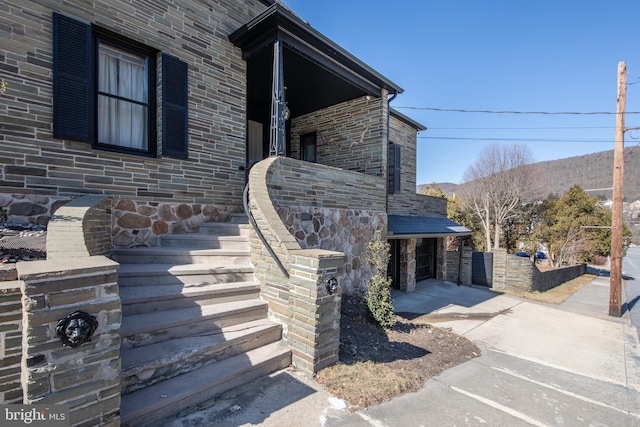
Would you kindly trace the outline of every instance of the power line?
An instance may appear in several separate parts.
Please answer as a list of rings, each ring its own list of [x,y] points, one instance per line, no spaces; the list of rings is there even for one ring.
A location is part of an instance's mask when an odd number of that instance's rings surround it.
[[[558,127],[429,127],[428,130],[543,130],[584,129],[615,129],[615,126],[560,126]]]
[[[486,137],[450,137],[442,136],[444,137],[432,136],[418,136],[418,139],[445,140],[454,140],[477,141],[498,141],[521,142],[555,142],[578,143],[608,143],[613,141],[611,140],[596,140],[574,139],[558,139],[552,138],[548,139],[538,138],[526,138],[514,137],[508,138]]]
[[[449,109],[430,107],[397,106],[393,106],[394,109],[403,109],[422,110],[444,112],[469,113],[501,114],[539,115],[615,115],[620,114],[615,112],[562,112],[528,111],[491,110],[477,110],[455,109]],[[623,114],[640,114],[640,112],[627,112]]]

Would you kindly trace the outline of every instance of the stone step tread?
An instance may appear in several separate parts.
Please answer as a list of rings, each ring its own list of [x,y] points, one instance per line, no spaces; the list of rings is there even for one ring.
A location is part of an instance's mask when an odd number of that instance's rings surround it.
[[[177,247],[167,247],[157,246],[155,247],[123,248],[112,249],[111,254],[116,256],[133,255],[162,255],[166,256],[171,255],[176,256],[185,255],[208,256],[224,255],[231,256],[243,256],[251,254],[249,249],[228,249],[224,248],[206,249],[193,249]]]
[[[251,228],[247,217],[247,222],[212,222],[202,223],[198,226],[201,228],[218,228],[243,229],[247,229]]]
[[[125,276],[169,275],[192,274],[240,273],[253,271],[253,267],[249,264],[244,265],[240,264],[230,266],[214,264],[172,264],[160,263],[156,264],[152,263],[132,263],[130,264],[120,264],[118,268],[118,275]]]
[[[245,282],[236,282],[213,284],[205,282],[196,284],[171,284],[159,286],[150,286],[146,285],[121,287],[120,292],[120,297],[123,304],[133,304],[172,299],[179,297],[191,298],[208,295],[212,296],[230,293],[260,290],[260,286],[257,282],[247,281]]]
[[[262,319],[223,328],[216,333],[178,338],[171,340],[123,350],[121,354],[122,366],[122,376],[126,377],[134,374],[138,371],[151,365],[157,365],[166,364],[187,354],[192,354],[206,351],[217,346],[254,334],[260,334],[273,329],[279,329],[280,325],[268,319]]]
[[[178,309],[123,316],[121,326],[121,336],[125,337],[133,335],[171,328],[198,322],[206,321],[210,319],[222,318],[244,312],[250,312],[257,309],[266,309],[267,304],[264,300],[253,299],[246,300]]]
[[[152,421],[168,417],[195,399],[202,401],[210,399],[241,384],[266,374],[265,369],[271,362],[278,361],[269,371],[282,369],[290,363],[290,349],[281,342],[277,342],[231,357],[136,391],[122,397],[121,408],[121,421],[123,426],[130,425],[138,425],[143,420]]]
[[[161,241],[166,239],[185,240],[201,240],[205,241],[212,240],[235,241],[248,241],[248,236],[242,235],[219,235],[211,234],[189,233],[183,234],[165,234],[160,236],[159,239]]]

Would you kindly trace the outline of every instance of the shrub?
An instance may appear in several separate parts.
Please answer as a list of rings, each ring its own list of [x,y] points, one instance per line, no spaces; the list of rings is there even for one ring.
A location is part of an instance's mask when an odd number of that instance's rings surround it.
[[[383,327],[389,327],[395,325],[395,317],[393,303],[391,297],[391,285],[392,279],[387,277],[387,268],[390,257],[390,244],[381,240],[381,232],[378,230],[374,241],[370,242],[367,247],[371,255],[367,259],[367,263],[374,270],[374,274],[367,282],[367,290],[365,296],[368,308],[374,319]]]

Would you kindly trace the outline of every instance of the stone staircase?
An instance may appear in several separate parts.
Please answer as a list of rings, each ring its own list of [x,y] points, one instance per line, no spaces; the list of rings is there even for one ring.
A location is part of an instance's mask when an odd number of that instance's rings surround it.
[[[291,350],[283,343],[281,325],[267,319],[267,304],[259,298],[260,287],[253,279],[253,270],[249,260],[248,225],[241,223],[204,223],[198,234],[162,235],[158,247],[146,248],[117,249],[112,251],[112,258],[121,264],[118,271],[122,311],[121,339],[122,383],[121,424],[125,426],[159,425],[161,421],[256,378],[286,367],[291,363]]]

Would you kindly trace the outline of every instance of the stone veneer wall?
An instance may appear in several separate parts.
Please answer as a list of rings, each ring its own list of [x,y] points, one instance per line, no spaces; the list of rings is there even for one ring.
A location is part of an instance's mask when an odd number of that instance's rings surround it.
[[[381,230],[386,240],[387,217],[384,210],[385,192],[384,179],[368,175],[283,157],[276,160],[268,159],[262,164],[271,166],[265,174],[269,184],[268,189],[270,200],[278,215],[278,220],[282,227],[279,238],[287,240],[286,247],[315,248],[343,252],[346,258],[344,276],[342,280],[345,294],[363,293],[366,288],[366,281],[372,274],[365,260],[367,244],[374,239],[376,230]]]
[[[113,201],[112,247],[157,246],[159,236],[163,234],[179,234],[197,232],[201,223],[211,221],[225,222],[229,221],[229,214],[243,212],[239,206],[229,207],[218,207],[212,204],[164,203],[123,199]]]
[[[586,273],[586,264],[559,268],[546,271],[540,271],[534,263],[527,259],[508,254],[505,249],[493,249],[493,262],[492,287],[501,290],[527,291],[534,291],[543,292]]]
[[[251,257],[255,270],[256,279],[261,283],[261,296],[268,302],[270,316],[282,324],[285,338],[292,349],[292,360],[298,369],[311,376],[321,369],[338,361],[341,299],[343,289],[344,253],[320,249],[303,249],[293,235],[291,235],[281,220],[275,205],[280,198],[288,189],[304,192],[305,185],[315,181],[300,180],[300,175],[313,174],[314,168],[299,168],[301,162],[286,158],[274,157],[262,161],[253,166],[250,175],[249,205],[252,217],[263,238],[264,243],[253,227],[250,236]],[[330,292],[326,284],[332,278],[336,279],[338,286],[335,292]],[[284,271],[280,269],[264,242],[276,253]],[[293,178],[298,185],[282,186],[273,181],[282,182]],[[321,168],[326,173],[332,168]],[[322,172],[315,171],[319,177]]]
[[[375,230],[380,230],[384,233],[388,224],[384,213],[367,210],[337,209],[302,207],[280,207],[278,212],[282,221],[290,233],[295,237],[302,248],[320,248],[344,253],[344,274],[342,283],[346,294],[363,294],[366,290],[366,281],[373,273],[370,266],[366,264],[367,246],[375,237]]]
[[[387,123],[386,117],[387,106],[385,90],[380,98],[373,97],[369,100],[365,97],[358,98],[312,112],[306,115],[293,118],[291,124],[291,145],[290,149],[291,157],[300,159],[300,136],[307,133],[316,132],[317,140],[317,163],[345,170],[359,172],[374,176],[385,176],[386,158],[386,133]]]
[[[49,221],[51,217],[57,210],[61,206],[68,202],[71,198],[67,197],[48,196],[29,194],[0,194],[0,207],[6,215],[6,222],[16,224],[29,224],[46,225]]]
[[[21,288],[24,282],[18,281],[2,281],[0,285],[0,402],[5,404],[22,403],[23,394],[21,383],[22,348],[22,295]]]
[[[389,195],[389,200],[388,213],[392,215],[405,215],[446,218],[447,216],[447,201],[445,198],[429,196],[415,193],[415,187],[413,192],[403,192]]]
[[[135,2],[116,0],[105,2],[34,0],[0,8],[0,27],[3,33],[0,60],[3,80],[8,83],[7,93],[0,98],[0,115],[3,124],[0,134],[0,179],[3,183],[0,205],[7,206],[11,196],[9,215],[18,222],[46,223],[59,200],[75,198],[87,194],[111,195],[117,198],[135,200],[139,203],[163,203],[197,205],[214,204],[218,209],[235,207],[241,210],[246,161],[246,66],[241,50],[228,41],[226,36],[265,10],[266,5],[258,0],[223,0],[212,2],[191,1],[173,2]],[[158,158],[139,156],[95,149],[89,144],[53,138],[52,80],[53,36],[52,19],[53,11],[100,27],[178,58],[188,64],[189,158],[185,160],[163,156],[161,152],[162,122],[161,101],[156,104]],[[162,100],[162,63],[158,59],[156,97]],[[126,242],[149,244],[147,238],[140,242]]]

